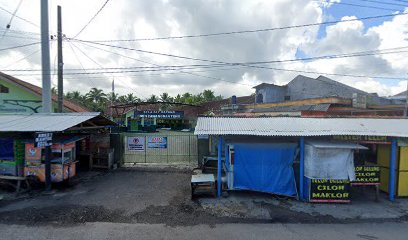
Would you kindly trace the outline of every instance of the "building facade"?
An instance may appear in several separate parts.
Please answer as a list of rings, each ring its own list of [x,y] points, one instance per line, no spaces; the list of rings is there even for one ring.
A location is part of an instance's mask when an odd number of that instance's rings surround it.
[[[6,74],[0,72],[0,114],[19,113],[38,113],[42,111],[42,89],[39,87]],[[64,100],[64,112],[88,112],[89,110],[82,106],[78,104],[68,100]],[[57,96],[52,96],[53,105],[52,106],[53,111],[56,112],[57,106]]]

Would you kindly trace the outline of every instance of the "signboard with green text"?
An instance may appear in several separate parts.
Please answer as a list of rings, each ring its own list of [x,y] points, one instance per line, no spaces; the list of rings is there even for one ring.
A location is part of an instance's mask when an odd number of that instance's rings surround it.
[[[355,170],[356,180],[351,183],[353,185],[380,185],[380,167],[378,166],[355,166]]]
[[[350,180],[320,179],[310,179],[309,198],[310,202],[333,202],[346,203],[350,202]]]

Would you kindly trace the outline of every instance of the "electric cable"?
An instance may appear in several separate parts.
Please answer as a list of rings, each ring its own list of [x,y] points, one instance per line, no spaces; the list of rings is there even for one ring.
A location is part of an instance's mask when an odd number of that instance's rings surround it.
[[[83,32],[88,26],[99,14],[107,4],[110,0],[106,0],[104,3],[91,19],[86,23],[80,31],[76,34],[74,38],[75,38]]]
[[[399,16],[408,14],[408,12],[403,12],[401,13],[389,14],[383,15],[371,16],[352,19],[346,19],[333,21],[329,21],[316,23],[303,24],[297,25],[285,26],[270,28],[259,29],[251,30],[245,30],[225,32],[213,33],[202,34],[194,35],[172,36],[165,37],[151,38],[124,39],[102,40],[87,40],[93,42],[101,42],[99,43],[108,42],[124,42],[147,41],[162,40],[179,39],[190,38],[209,37],[214,36],[229,35],[249,33],[266,32],[271,31],[292,29],[293,28],[299,28],[315,26],[324,25],[330,25],[339,23],[359,21],[391,17]],[[73,40],[76,36],[72,38]]]

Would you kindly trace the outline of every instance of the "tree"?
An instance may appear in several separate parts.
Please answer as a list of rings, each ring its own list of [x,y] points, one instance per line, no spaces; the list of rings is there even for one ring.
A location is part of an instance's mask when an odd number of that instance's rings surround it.
[[[56,87],[52,87],[51,90],[51,94],[53,95],[57,95],[58,93],[57,92],[57,88]]]
[[[67,92],[65,96],[68,99],[73,100],[77,102],[83,102],[85,100],[83,95],[78,91],[74,91],[70,92]]]
[[[183,103],[182,100],[182,98],[180,94],[176,94],[178,95],[174,98],[174,102],[177,103]]]
[[[85,95],[86,99],[87,100],[94,103],[102,103],[106,102],[106,95],[103,91],[102,89],[94,88],[93,88]]]
[[[107,100],[110,102],[114,102],[112,103],[118,102],[118,99],[119,95],[115,93],[112,92],[107,95]]]
[[[165,92],[160,95],[160,100],[164,102],[173,102],[174,99],[171,97],[170,97],[168,93]]]
[[[141,100],[132,94],[134,93],[130,93],[124,96],[124,100],[128,103],[138,102]]]
[[[156,95],[152,94],[150,97],[150,98],[147,99],[147,102],[157,102],[158,101],[158,97]]]
[[[213,91],[211,90],[204,90],[202,93],[203,98],[205,102],[212,101],[216,98]]]

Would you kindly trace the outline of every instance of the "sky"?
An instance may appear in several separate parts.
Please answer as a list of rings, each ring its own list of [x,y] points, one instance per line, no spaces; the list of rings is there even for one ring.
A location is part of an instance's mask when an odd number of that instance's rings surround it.
[[[299,74],[315,78],[321,75],[368,92],[375,92],[382,96],[390,96],[406,90],[408,67],[408,41],[407,37],[408,15],[391,16],[373,19],[359,19],[373,16],[390,15],[407,12],[408,1],[396,0],[215,0],[111,0],[101,9],[106,0],[49,0],[50,35],[57,33],[57,4],[62,7],[64,71],[64,91],[78,91],[85,93],[93,87],[101,88],[106,92],[110,92],[113,78],[115,83],[115,92],[122,94],[132,93],[138,97],[145,98],[166,92],[173,96],[185,92],[198,93],[210,88],[218,95],[229,97],[233,95],[242,96],[254,93],[253,87],[263,82],[284,85]],[[41,86],[41,75],[40,28],[40,1],[24,0],[13,0],[0,0],[0,71],[37,85]],[[140,39],[169,37],[276,28],[306,24],[312,26],[235,34],[141,41]],[[298,60],[321,56],[347,54],[369,51],[363,56],[329,59]],[[52,73],[56,70],[57,44],[54,37],[50,42],[50,58]],[[227,64],[221,67],[203,66],[220,62],[225,63],[245,63],[240,65]],[[247,63],[274,61],[270,63],[253,66]],[[313,23],[340,21],[346,22],[318,25]],[[55,87],[58,79],[53,73],[52,83]],[[11,48],[31,43],[36,43],[27,47]],[[183,70],[171,66],[186,66]],[[10,29],[5,29],[11,19]],[[17,9],[15,17],[11,15]],[[168,66],[165,70],[159,67]]]

